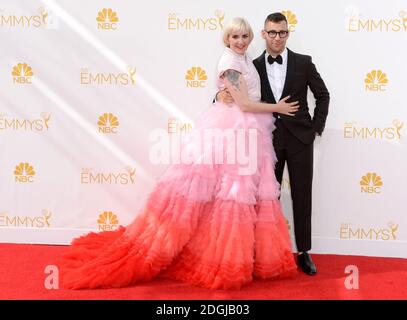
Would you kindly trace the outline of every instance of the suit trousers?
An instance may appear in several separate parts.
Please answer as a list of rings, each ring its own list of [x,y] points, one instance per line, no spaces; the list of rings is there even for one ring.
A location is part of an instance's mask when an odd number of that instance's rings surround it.
[[[294,230],[297,249],[300,252],[311,250],[311,223],[312,201],[313,160],[313,142],[309,144],[305,144],[302,142],[288,130],[281,119],[277,118],[275,123],[276,128],[273,132],[273,143],[277,158],[277,162],[275,168],[275,175],[281,186],[285,163],[287,163],[290,183],[293,209]]]

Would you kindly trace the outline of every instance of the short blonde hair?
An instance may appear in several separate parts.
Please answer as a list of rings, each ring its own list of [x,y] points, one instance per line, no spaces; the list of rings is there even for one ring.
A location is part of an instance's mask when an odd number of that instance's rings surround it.
[[[247,32],[249,35],[250,42],[252,41],[253,37],[253,33],[252,29],[250,25],[246,19],[239,17],[235,17],[237,18],[234,18],[230,21],[229,22],[224,29],[223,34],[223,41],[224,43],[228,48],[229,44],[229,36],[234,32],[243,32],[243,33]]]

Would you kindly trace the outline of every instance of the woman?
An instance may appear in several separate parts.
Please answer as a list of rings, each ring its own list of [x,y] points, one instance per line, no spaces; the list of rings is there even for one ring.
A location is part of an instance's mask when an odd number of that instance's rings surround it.
[[[255,277],[263,279],[292,275],[297,271],[292,253],[287,225],[279,201],[279,186],[274,175],[275,154],[272,145],[273,118],[271,111],[291,115],[298,110],[297,103],[286,103],[286,98],[276,104],[260,103],[260,78],[246,51],[253,37],[251,26],[243,18],[234,18],[224,31],[224,42],[226,47],[218,66],[218,89],[228,88],[237,104],[230,106],[217,103],[201,118],[189,139],[184,142],[182,152],[190,156],[191,163],[174,164],[167,169],[150,195],[142,211],[129,226],[113,231],[94,233],[75,239],[64,255],[60,269],[62,286],[71,289],[121,287],[152,279],[159,275],[213,289],[236,289],[249,282]],[[222,139],[216,143],[208,138],[204,150],[197,152],[204,136],[209,130],[240,134],[245,138],[255,133],[255,139],[243,141],[244,146],[256,151],[248,156],[254,159],[255,167],[245,171],[237,161],[204,161],[219,155],[225,156],[242,146],[233,140]]]

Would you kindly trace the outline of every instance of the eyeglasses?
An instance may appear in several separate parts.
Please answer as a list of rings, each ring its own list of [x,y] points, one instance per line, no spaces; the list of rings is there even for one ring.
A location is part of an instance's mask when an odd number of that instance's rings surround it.
[[[277,35],[278,34],[280,38],[284,38],[288,36],[289,32],[290,31],[283,30],[278,32],[274,30],[269,30],[271,31],[265,31],[268,35],[271,38],[275,38]]]

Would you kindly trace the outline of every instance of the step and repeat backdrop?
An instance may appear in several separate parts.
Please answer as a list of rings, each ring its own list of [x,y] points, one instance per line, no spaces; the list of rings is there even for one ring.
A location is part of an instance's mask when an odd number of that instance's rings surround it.
[[[266,48],[260,35],[266,15],[278,11],[286,15],[291,33],[287,47],[296,52],[311,55],[331,94],[330,110],[325,131],[315,142],[313,205],[313,252],[394,257],[407,257],[407,194],[404,183],[407,179],[407,105],[406,101],[407,3],[403,1],[295,1],[191,1],[183,0],[161,1],[78,1],[0,0],[0,163],[0,242],[17,243],[67,244],[75,237],[92,230],[111,230],[131,222],[138,213],[155,182],[168,165],[151,157],[157,137],[186,135],[193,128],[194,122],[211,104],[216,88],[216,65],[223,51],[222,30],[230,18],[244,16],[252,25],[255,37],[248,51],[254,59]],[[293,232],[290,183],[286,172],[282,186],[282,201],[289,229]],[[312,107],[314,102],[311,92],[309,100]]]

